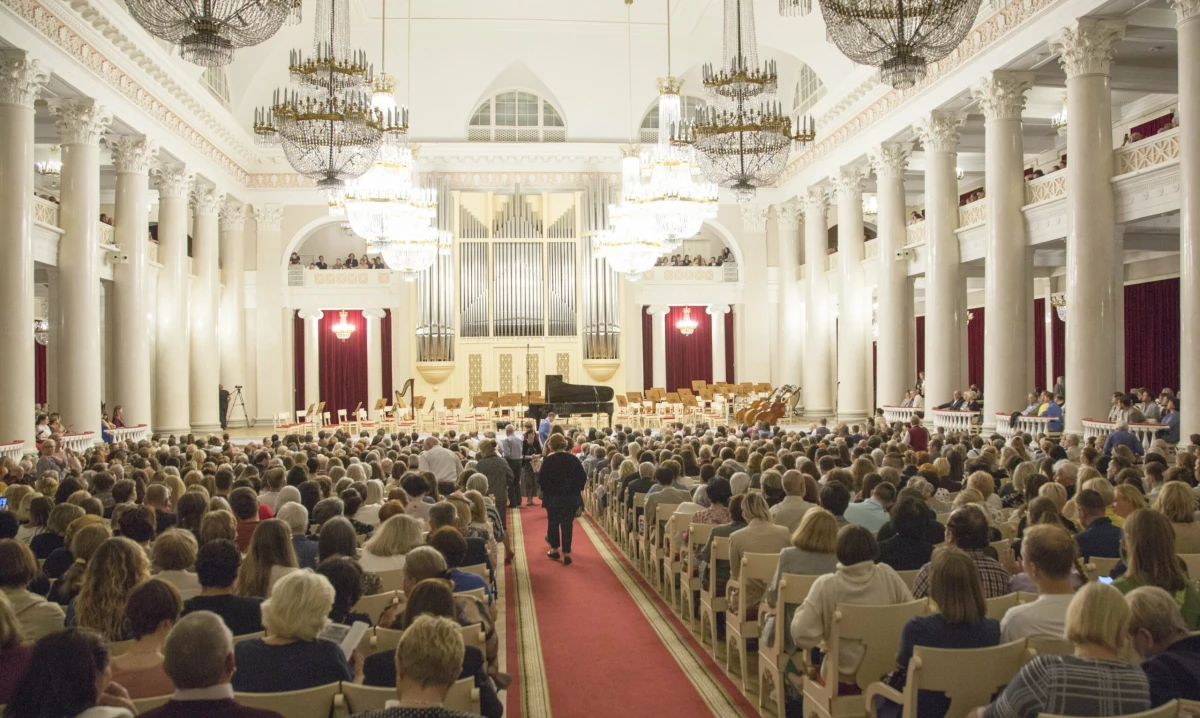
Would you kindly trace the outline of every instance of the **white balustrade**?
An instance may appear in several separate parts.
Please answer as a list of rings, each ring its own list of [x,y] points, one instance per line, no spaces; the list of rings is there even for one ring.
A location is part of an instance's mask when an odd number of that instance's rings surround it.
[[[39,197],[34,197],[34,219],[35,223],[42,224],[51,227],[58,227],[59,204],[43,199]]]
[[[19,462],[22,458],[25,452],[25,442],[21,440],[0,444],[0,458],[10,458]]]
[[[975,418],[981,416],[979,411],[959,411],[932,409],[932,413],[935,428],[950,433],[956,432],[967,433],[974,431],[976,427],[974,423]]]
[[[1115,175],[1121,175],[1178,160],[1180,148],[1179,128],[1174,128],[1117,149],[1115,153]]]
[[[927,227],[925,221],[921,221],[908,225],[906,229],[907,241],[905,246],[915,246],[925,244],[926,240]]]
[[[64,449],[68,449],[76,453],[83,453],[92,448],[97,442],[97,438],[95,432],[90,431],[77,434],[68,434],[63,436],[60,443]]]
[[[1029,181],[1026,186],[1027,190],[1027,204],[1033,204],[1065,196],[1067,191],[1066,182],[1066,172],[1061,170]]]
[[[1014,425],[1011,414],[996,413],[997,422],[996,427],[997,432],[1007,440],[1018,434],[1028,434],[1035,437],[1050,432],[1049,426],[1055,417],[1031,416],[1018,416]]]
[[[907,423],[919,410],[912,407],[885,406],[881,407],[885,421],[890,425],[896,423]]]
[[[987,203],[985,199],[980,199],[959,207],[959,227],[962,228],[983,224],[987,221]]]
[[[1115,423],[1106,421],[1102,421],[1087,419],[1083,419],[1084,435],[1084,440],[1095,439],[1098,446],[1102,446],[1107,437],[1115,428]]]
[[[117,428],[108,430],[109,435],[116,441],[137,442],[150,438],[150,430],[147,425],[142,424],[136,426]]]
[[[1145,449],[1149,449],[1160,431],[1167,431],[1170,427],[1164,424],[1152,423],[1140,423],[1138,424],[1129,424],[1129,429],[1138,439],[1142,444]]]

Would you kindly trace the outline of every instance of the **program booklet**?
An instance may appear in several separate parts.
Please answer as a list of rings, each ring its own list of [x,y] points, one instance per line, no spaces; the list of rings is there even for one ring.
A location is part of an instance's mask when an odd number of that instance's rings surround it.
[[[340,645],[347,660],[358,646],[370,626],[362,621],[357,621],[349,626],[343,624],[329,623],[318,637],[336,643]]]

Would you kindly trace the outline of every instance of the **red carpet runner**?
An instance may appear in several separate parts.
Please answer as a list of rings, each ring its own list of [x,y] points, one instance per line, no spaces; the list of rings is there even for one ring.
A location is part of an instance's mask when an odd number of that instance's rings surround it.
[[[540,508],[522,508],[520,517],[525,563],[519,557],[508,573],[509,601],[508,668],[517,678],[508,694],[506,715],[510,718],[542,718],[547,715],[628,718],[649,716],[758,715],[698,645],[657,596],[650,597],[648,585],[628,573],[617,549],[606,541],[597,526],[593,529],[601,548],[592,541],[582,519],[576,522],[572,565],[567,567],[545,556],[546,513]]]

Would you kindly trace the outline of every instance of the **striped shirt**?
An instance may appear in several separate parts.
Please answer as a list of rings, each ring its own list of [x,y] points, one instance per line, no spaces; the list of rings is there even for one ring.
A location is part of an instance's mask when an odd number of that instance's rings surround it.
[[[986,599],[1005,595],[1011,592],[1009,588],[1010,578],[1000,562],[992,558],[979,549],[964,550],[974,561],[979,571]],[[927,563],[921,568],[914,581],[913,588],[913,594],[915,598],[923,598],[929,596],[929,577],[931,564]]]
[[[1106,717],[1136,713],[1150,709],[1149,683],[1140,666],[1117,661],[1097,660],[1058,655],[1038,655],[1021,669],[996,700],[985,709],[983,718],[1035,718],[1040,714]]]

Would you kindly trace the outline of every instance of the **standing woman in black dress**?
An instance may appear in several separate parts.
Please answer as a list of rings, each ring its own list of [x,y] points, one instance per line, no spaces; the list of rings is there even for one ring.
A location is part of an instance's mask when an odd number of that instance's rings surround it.
[[[543,449],[537,433],[530,425],[525,431],[522,446],[522,468],[520,480],[521,486],[521,491],[525,496],[527,506],[534,506],[534,499],[538,493],[538,485],[536,471],[534,467],[534,460],[541,457]]]
[[[548,454],[543,461],[538,475],[543,501],[548,517],[547,541],[551,548],[547,556],[558,561],[561,545],[563,565],[570,565],[573,530],[577,510],[583,505],[581,493],[586,483],[586,474],[580,461],[576,456],[566,451],[569,441],[561,434],[552,434],[547,442]]]

